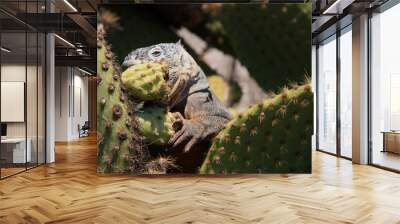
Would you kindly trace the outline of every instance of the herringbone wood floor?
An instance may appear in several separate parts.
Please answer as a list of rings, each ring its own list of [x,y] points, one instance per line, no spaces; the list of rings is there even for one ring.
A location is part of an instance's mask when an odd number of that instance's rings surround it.
[[[40,167],[7,179],[0,181],[0,223],[173,223],[323,223],[400,223],[400,175],[375,168],[366,166],[353,165],[348,161],[317,152],[313,153],[313,175],[243,175],[232,177],[142,177],[97,175],[95,166],[96,156],[95,138],[86,139],[68,144],[57,144],[57,163]]]

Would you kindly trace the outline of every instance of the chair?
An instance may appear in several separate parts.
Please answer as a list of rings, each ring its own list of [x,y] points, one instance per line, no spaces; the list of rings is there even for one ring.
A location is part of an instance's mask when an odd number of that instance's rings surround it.
[[[89,134],[90,125],[89,121],[85,121],[85,122],[82,126],[82,128],[78,123],[78,126],[79,138],[83,137],[87,137]]]

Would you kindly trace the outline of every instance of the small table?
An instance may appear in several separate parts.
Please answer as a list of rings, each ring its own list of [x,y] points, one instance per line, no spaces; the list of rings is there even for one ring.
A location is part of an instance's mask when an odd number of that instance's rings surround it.
[[[393,153],[400,154],[400,131],[384,131],[380,132],[383,134],[383,148],[382,152],[389,152]]]
[[[5,163],[8,163],[19,164],[27,162],[31,162],[31,139],[29,138],[26,139],[27,145],[25,154],[25,138],[4,138],[6,139],[1,139],[1,147],[2,153],[1,151],[2,160],[5,160]]]

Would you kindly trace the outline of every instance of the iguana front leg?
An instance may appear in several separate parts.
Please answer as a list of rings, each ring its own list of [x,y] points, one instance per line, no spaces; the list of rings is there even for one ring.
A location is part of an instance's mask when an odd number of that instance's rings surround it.
[[[186,88],[188,84],[190,70],[181,68],[177,70],[175,70],[171,69],[170,74],[170,82],[172,82],[173,83],[170,91],[167,98],[167,104],[169,108],[171,108],[175,106],[178,102],[182,96],[184,91]]]
[[[204,91],[189,95],[185,103],[184,110],[184,117],[180,112],[176,112],[177,120],[181,125],[181,129],[175,133],[173,137],[168,141],[172,149],[177,149],[180,144],[187,142],[182,152],[188,152],[196,144],[206,139],[210,139],[216,135],[225,125],[231,118],[231,115],[212,93],[208,91]]]
[[[177,148],[177,146],[186,141],[189,140],[186,145],[183,151],[188,152],[193,146],[194,145],[199,142],[204,138],[204,128],[202,124],[194,120],[190,120],[184,119],[181,113],[177,112],[176,111],[176,115],[178,118],[176,122],[181,124],[181,129],[177,132],[174,135],[169,141],[169,145],[173,148]]]
[[[179,99],[179,98],[186,87],[187,86],[188,78],[187,76],[180,76],[173,87],[168,95],[168,106],[171,108],[176,104]]]

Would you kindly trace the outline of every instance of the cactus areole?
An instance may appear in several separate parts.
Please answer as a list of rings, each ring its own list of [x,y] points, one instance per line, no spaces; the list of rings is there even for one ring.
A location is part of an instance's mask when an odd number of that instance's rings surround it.
[[[166,65],[156,62],[147,62],[149,63],[138,64],[130,67],[122,73],[121,77],[121,81],[127,90],[129,94],[140,100],[145,101],[162,101],[168,94],[168,88],[166,80]]]
[[[307,137],[312,135],[313,129],[312,123],[313,97],[309,83],[289,89],[283,89],[281,93],[272,98],[268,98],[261,103],[252,106],[229,123],[217,136],[214,140],[212,145],[200,170],[200,174],[223,174],[246,173],[311,173],[311,142]]]

